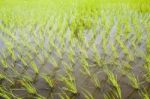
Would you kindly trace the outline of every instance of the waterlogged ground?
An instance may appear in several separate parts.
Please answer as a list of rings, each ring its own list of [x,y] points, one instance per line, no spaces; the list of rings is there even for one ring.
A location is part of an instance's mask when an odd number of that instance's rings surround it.
[[[3,21],[0,18],[0,83],[1,87],[0,91],[3,95],[0,96],[7,99],[4,95],[16,99],[18,97],[25,99],[35,98],[48,99],[93,99],[115,99],[148,99],[143,97],[150,94],[150,86],[149,82],[150,77],[148,75],[149,72],[147,67],[149,62],[148,53],[149,51],[148,46],[149,42],[148,42],[150,30],[149,31],[150,21],[150,13],[140,13],[136,11],[132,10],[122,9],[122,12],[118,12],[115,10],[105,9],[100,11],[97,20],[90,21],[91,25],[90,29],[84,26],[80,28],[80,24],[75,24],[76,29],[72,29],[74,16],[66,17],[61,17],[61,21],[56,17],[52,17],[46,20],[44,24],[36,23],[38,24],[28,24],[23,27],[18,28],[17,26],[13,25],[5,25]],[[29,87],[34,89],[35,87],[36,92],[30,92]],[[52,84],[51,87],[48,81],[43,77],[47,77]],[[74,31],[77,30],[78,32]]]

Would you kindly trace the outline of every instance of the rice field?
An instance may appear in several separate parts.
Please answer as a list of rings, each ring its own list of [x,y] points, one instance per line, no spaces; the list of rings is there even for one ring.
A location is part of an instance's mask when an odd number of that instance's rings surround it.
[[[149,99],[150,97],[150,0],[73,0],[0,0],[0,99]]]

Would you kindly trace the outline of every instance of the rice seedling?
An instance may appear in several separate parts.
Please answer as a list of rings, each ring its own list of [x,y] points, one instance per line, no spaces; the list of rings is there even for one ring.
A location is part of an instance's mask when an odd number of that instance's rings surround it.
[[[106,37],[107,36],[103,34],[102,37],[102,46],[104,54],[107,54],[108,51],[106,46],[107,46],[108,39],[107,41]]]
[[[70,99],[70,97],[64,92],[60,94],[59,95],[60,99]]]
[[[71,47],[68,54],[68,57],[73,64],[75,64],[75,59],[74,61],[75,53],[74,51]]]
[[[80,52],[83,58],[88,59],[88,55],[86,49],[84,47],[83,49],[81,45],[79,45]]]
[[[0,93],[0,96],[6,99],[11,99],[11,98],[3,93]]]
[[[65,70],[65,72],[68,73],[68,74],[73,72],[73,66],[68,64],[64,62],[63,63]]]
[[[101,67],[101,62],[100,64],[101,60],[100,56],[96,47],[96,45],[94,45],[93,48],[93,57],[97,65]]]
[[[23,79],[21,82],[22,86],[26,89],[28,93],[36,95],[34,94],[37,94],[37,92],[35,88],[33,87],[31,83],[26,81],[26,80]]]
[[[58,48],[55,49],[58,56],[58,57],[62,59],[63,55],[62,57],[62,53],[60,49]]]
[[[26,45],[27,48],[36,55],[38,55],[38,50],[35,48],[37,47]]]
[[[130,82],[130,84],[133,88],[138,89],[140,88],[140,83],[137,78],[136,78],[134,74],[130,74],[127,76]]]
[[[11,99],[11,95],[10,97],[7,92],[1,87],[0,88],[0,94],[1,98],[10,99]]]
[[[29,53],[26,53],[27,58],[26,60],[27,62],[27,59],[31,59],[29,60],[31,61],[34,59],[33,54]]]
[[[13,49],[12,48],[8,48],[8,52],[9,52],[13,60],[16,61],[16,57]]]
[[[111,45],[110,43],[111,49],[113,53],[115,59],[118,59],[119,57],[119,55],[116,48],[113,46],[115,45],[111,43]]]
[[[116,93],[116,97],[119,99],[122,99],[122,95],[121,91],[120,86],[117,81],[117,78],[111,71],[107,70],[106,69],[106,73],[108,77],[109,82],[112,84],[115,89]]]
[[[14,98],[16,99],[20,99],[22,98],[16,96],[12,93],[13,92],[8,90],[4,87],[1,87],[0,85],[0,96],[1,98],[10,99]]]
[[[35,98],[40,99],[47,99],[43,96],[38,94],[37,95]]]
[[[122,68],[123,70],[122,73],[126,73],[132,70],[132,66],[129,64],[129,62],[126,62],[126,61],[122,61],[123,65],[122,65]],[[124,71],[124,72],[123,72]]]
[[[28,66],[28,65],[25,59],[19,55],[18,56],[19,60],[20,59],[24,66]]]
[[[134,56],[131,54],[128,55],[128,60],[132,62],[132,60],[133,62],[135,58],[134,57]]]
[[[144,76],[146,81],[149,82],[150,82],[150,69],[149,62],[150,64],[149,59],[150,57],[148,56],[146,56],[145,60],[146,58],[146,64],[144,66],[145,71],[146,69],[146,74]]]
[[[48,84],[50,88],[54,88],[54,81],[50,76],[46,75],[42,75],[42,77]]]
[[[26,80],[26,81],[33,82],[33,78],[29,75],[23,75],[22,78]]]
[[[81,60],[81,63],[83,70],[81,70],[82,73],[89,76],[90,77],[91,77],[91,73],[89,67],[90,69],[90,67],[86,59],[85,58],[81,58],[80,62]]]
[[[51,62],[54,68],[57,69],[59,68],[59,66],[55,58],[53,57],[49,58],[51,59]]]
[[[119,38],[117,35],[116,40],[119,44],[123,51],[126,55],[130,55],[129,54],[128,52],[129,52],[124,43],[123,42],[122,40],[121,42],[120,36]]]
[[[14,85],[14,82],[5,75],[6,74],[0,73],[0,80],[4,80],[8,81],[11,85]]]
[[[61,76],[60,80],[61,79],[62,82],[63,80],[63,83],[67,86],[63,87],[63,89],[72,93],[76,95],[78,92],[76,85],[75,78],[75,76],[74,78],[71,74],[67,74],[66,78],[65,76]]]
[[[36,74],[39,74],[39,69],[35,62],[33,61],[30,63],[32,68]]]
[[[92,77],[92,79],[91,79],[96,88],[101,88],[101,84],[99,79],[95,73]]]
[[[12,31],[10,31],[1,24],[0,25],[0,29],[9,36],[14,40],[16,40],[15,34],[14,36],[13,33],[10,32]]]
[[[7,69],[9,67],[7,63],[6,59],[1,59],[2,67],[3,65],[4,69]]]
[[[0,80],[3,80],[5,77],[1,72],[0,75]]]
[[[116,99],[114,95],[113,96],[113,91],[112,93],[110,92],[105,94],[104,95],[104,99]]]
[[[82,94],[84,95],[85,99],[94,99],[93,95],[87,90],[85,89],[83,89]]]

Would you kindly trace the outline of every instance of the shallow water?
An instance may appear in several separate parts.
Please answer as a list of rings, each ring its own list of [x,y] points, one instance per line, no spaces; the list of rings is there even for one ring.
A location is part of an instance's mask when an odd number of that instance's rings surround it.
[[[119,46],[119,44],[116,44],[115,38],[116,33],[117,21],[115,16],[114,20],[114,24],[110,31],[109,35],[107,37],[108,41],[106,46],[107,50],[107,54],[105,56],[104,53],[104,49],[103,49],[101,44],[102,40],[102,37],[104,34],[103,30],[101,31],[97,31],[97,35],[94,41],[94,45],[95,43],[97,48],[100,56],[104,61],[106,66],[111,70],[112,70],[117,77],[118,82],[121,87],[123,99],[126,99],[127,95],[131,93],[134,89],[130,86],[129,81],[126,76],[122,76],[122,73],[118,69],[123,68],[124,64],[124,62],[129,63],[132,67],[133,68],[129,71],[134,73],[142,83],[143,79],[144,72],[143,64],[144,66],[144,61],[143,57],[146,53],[145,44],[146,35],[144,35],[148,33],[143,33],[142,38],[143,38],[140,44],[135,45],[137,47],[132,49],[130,41],[136,34],[137,33],[130,33],[129,35],[131,34],[131,38],[126,41],[124,40],[124,36],[122,36],[122,41],[123,39],[124,43],[128,49],[130,54],[134,56],[134,61],[129,61]],[[40,70],[39,69],[40,74],[44,73],[45,74],[51,74],[55,75],[56,84],[53,92],[52,93],[50,88],[49,88],[47,83],[42,79],[40,75],[38,76],[36,81],[33,85],[41,95],[45,96],[49,96],[49,91],[53,94],[55,99],[58,99],[58,93],[62,93],[62,89],[65,85],[59,80],[60,75],[65,75],[65,71],[62,62],[70,63],[69,58],[68,60],[67,55],[69,51],[68,49],[70,45],[69,46],[69,41],[70,29],[68,28],[65,35],[65,46],[63,50],[61,44],[62,43],[58,40],[60,39],[56,37],[55,43],[58,47],[59,49],[63,51],[64,49],[64,54],[62,59],[58,57],[58,56],[55,49],[52,50],[51,55],[50,53],[48,59],[45,63],[44,66],[41,64],[37,56],[40,56],[42,60],[46,60],[46,58],[43,54],[42,51],[48,51],[47,45],[49,41],[50,38],[49,38],[45,36],[44,43],[44,48],[46,49],[39,49],[39,51],[37,55],[31,54],[33,57],[33,59]],[[77,45],[81,41],[77,41],[74,46],[73,50],[75,51],[75,62],[73,74],[75,76],[76,80],[75,81],[80,94],[81,91],[83,87],[84,88],[94,95],[95,99],[102,99],[104,94],[104,93],[108,92],[112,88],[113,88],[107,81],[107,77],[103,70],[106,68],[98,68],[98,66],[92,67],[91,66],[90,70],[92,74],[97,74],[97,75],[100,80],[102,84],[101,88],[99,89],[96,88],[91,81],[91,79],[87,76],[81,73],[82,66],[81,65],[79,56],[80,57],[81,55],[80,50]],[[23,65],[19,59],[14,65],[16,70],[20,73],[20,75],[16,75],[16,73],[10,69],[9,69],[5,72],[10,79],[15,80],[19,76],[19,77],[23,77],[25,75],[30,75],[31,79],[35,77],[35,73],[33,71],[31,67],[27,68],[23,73],[24,67],[21,66]],[[119,54],[119,59],[114,59],[112,55],[113,55],[113,51],[111,49],[110,44],[112,43],[117,45],[114,46],[116,47]],[[92,48],[86,49],[89,59],[88,63],[91,65],[95,64],[94,63],[92,55],[93,55]],[[26,97],[27,92],[21,87],[17,88],[22,90],[23,91],[13,90],[13,93],[19,96],[25,95],[24,97]],[[57,71],[52,67],[51,58],[51,57],[55,58],[60,67]],[[89,41],[92,35],[93,30],[91,29],[89,30],[85,30],[84,32],[87,42]],[[140,99],[137,91],[135,91],[135,93],[129,98],[132,99]],[[28,35],[26,39],[31,39],[26,42],[32,41],[29,44],[34,47],[34,42],[32,43],[34,39]],[[5,46],[2,40],[0,40],[0,50],[1,49]],[[24,56],[25,58],[27,53],[31,53],[33,52],[28,52],[27,47],[26,49],[22,49],[25,51]],[[83,99],[83,95],[79,94],[76,98],[77,99]],[[7,58],[11,60],[8,60],[11,65],[15,62],[9,57]],[[54,32],[57,25],[52,28],[51,34],[53,35],[53,30]],[[142,84],[145,88],[149,86],[148,83],[143,83],[145,84]],[[3,80],[2,85],[6,86],[6,82],[8,81],[4,81]],[[38,26],[35,30],[36,34],[38,34]],[[17,33],[21,33],[21,29],[20,31],[18,28]],[[101,30],[101,27],[96,27],[99,29],[97,30]],[[19,42],[20,39],[18,35],[18,41],[15,42]],[[118,64],[113,64],[112,62],[116,62]],[[30,62],[30,59],[26,60]],[[42,37],[38,37],[39,39]],[[82,46],[83,48],[86,46]],[[3,53],[1,50],[1,53]],[[15,76],[17,77],[12,77]]]

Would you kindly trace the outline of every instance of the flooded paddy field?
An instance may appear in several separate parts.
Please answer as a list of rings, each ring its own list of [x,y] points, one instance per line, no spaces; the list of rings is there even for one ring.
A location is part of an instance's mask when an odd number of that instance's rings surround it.
[[[35,0],[27,1],[28,0],[10,2],[9,0],[5,0],[0,3],[0,77],[0,98],[5,99],[149,99],[150,91],[150,16],[150,9],[147,4],[150,4],[148,0],[136,2],[133,0],[129,1],[109,0],[105,1],[99,0],[76,0],[72,1],[66,0],[63,3],[61,0],[51,1],[46,0],[44,3],[42,0],[36,1]]]

